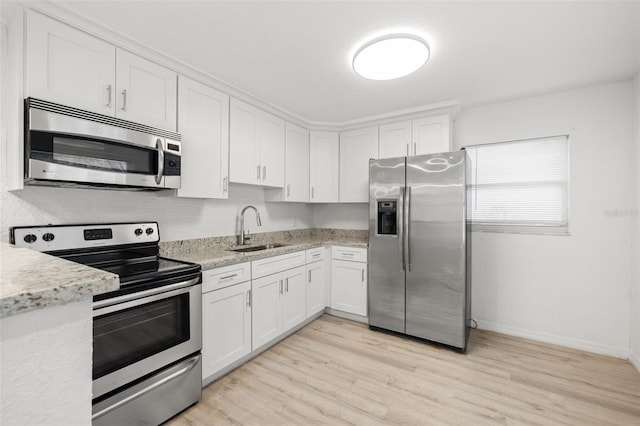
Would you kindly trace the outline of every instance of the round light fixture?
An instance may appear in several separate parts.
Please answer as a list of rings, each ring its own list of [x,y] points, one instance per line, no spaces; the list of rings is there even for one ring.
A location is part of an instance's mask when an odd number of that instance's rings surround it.
[[[375,40],[365,45],[356,52],[353,61],[353,70],[362,77],[373,80],[387,80],[399,78],[415,72],[425,64],[429,58],[430,52],[426,43],[419,39],[405,35],[395,35]]]

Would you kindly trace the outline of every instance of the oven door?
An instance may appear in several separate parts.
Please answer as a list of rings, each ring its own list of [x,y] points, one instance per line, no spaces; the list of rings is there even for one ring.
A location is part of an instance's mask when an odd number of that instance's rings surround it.
[[[163,287],[94,302],[93,319],[93,399],[98,398],[129,383],[152,373],[201,350],[202,343],[201,328],[201,290],[200,276],[191,280],[170,284]]]

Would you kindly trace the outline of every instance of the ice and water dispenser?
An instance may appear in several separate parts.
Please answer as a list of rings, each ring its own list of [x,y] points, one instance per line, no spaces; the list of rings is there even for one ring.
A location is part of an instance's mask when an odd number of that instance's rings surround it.
[[[378,235],[397,235],[397,200],[383,200],[378,202],[378,212],[377,216],[378,222]]]

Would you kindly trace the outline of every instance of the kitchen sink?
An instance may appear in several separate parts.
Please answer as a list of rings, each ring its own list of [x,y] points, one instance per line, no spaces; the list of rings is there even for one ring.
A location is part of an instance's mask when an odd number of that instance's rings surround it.
[[[287,246],[289,244],[274,243],[270,244],[255,246],[248,247],[235,249],[231,249],[230,251],[239,252],[252,252],[270,249]]]

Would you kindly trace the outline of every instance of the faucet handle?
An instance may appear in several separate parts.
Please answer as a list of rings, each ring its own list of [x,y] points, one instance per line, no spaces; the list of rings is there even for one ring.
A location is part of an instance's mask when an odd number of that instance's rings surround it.
[[[244,232],[244,238],[245,244],[246,242],[251,240],[251,236],[249,230],[245,231]]]

